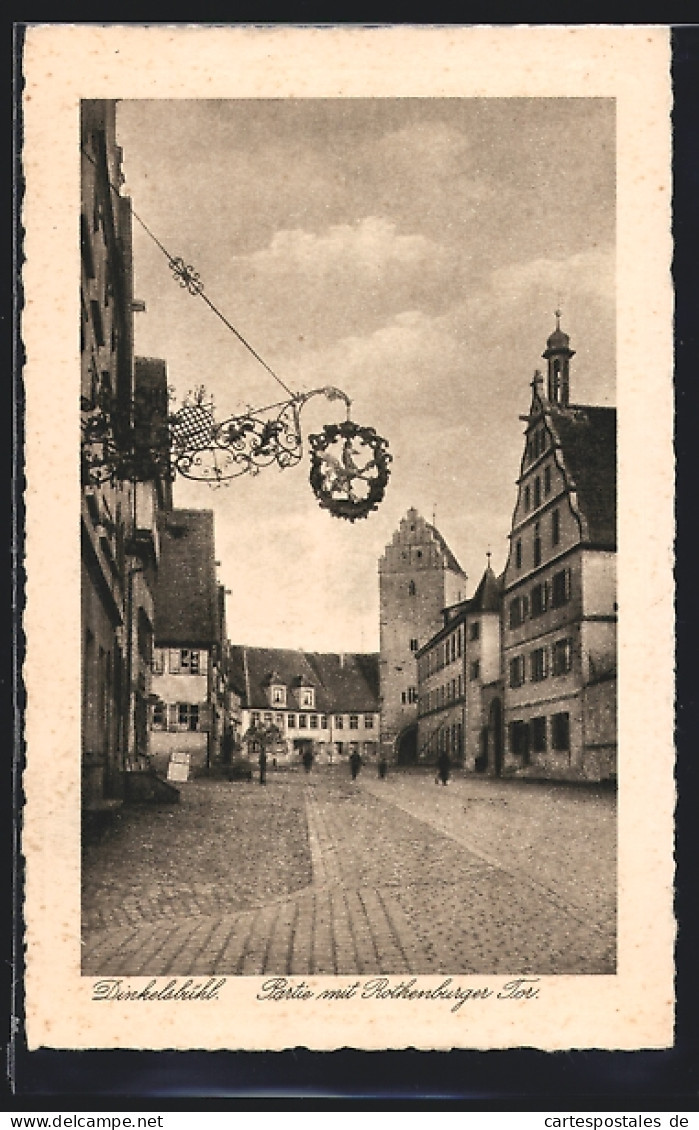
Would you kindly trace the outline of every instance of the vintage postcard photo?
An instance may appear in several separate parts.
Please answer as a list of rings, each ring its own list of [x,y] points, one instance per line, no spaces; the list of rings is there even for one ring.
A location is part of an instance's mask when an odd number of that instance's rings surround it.
[[[25,889],[27,1026],[30,1048],[665,1048],[673,1043],[672,329],[669,40],[666,28],[345,28],[45,25],[26,28],[24,105],[27,586]]]

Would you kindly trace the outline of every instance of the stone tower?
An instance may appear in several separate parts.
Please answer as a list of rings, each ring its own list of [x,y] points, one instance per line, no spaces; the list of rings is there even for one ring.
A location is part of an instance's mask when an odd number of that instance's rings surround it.
[[[442,609],[466,599],[466,576],[439,532],[412,507],[403,519],[379,562],[381,736],[382,750],[390,760],[411,761],[417,757],[417,672],[416,653],[443,625]]]

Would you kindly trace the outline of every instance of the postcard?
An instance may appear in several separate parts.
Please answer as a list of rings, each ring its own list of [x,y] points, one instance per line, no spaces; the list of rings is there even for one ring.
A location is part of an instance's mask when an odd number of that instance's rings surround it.
[[[31,1049],[639,1049],[672,1047],[674,1015],[673,822],[673,423],[669,29],[637,26],[381,26],[29,24],[23,45],[24,304],[20,327],[26,351],[26,705],[23,832],[26,1028]]]

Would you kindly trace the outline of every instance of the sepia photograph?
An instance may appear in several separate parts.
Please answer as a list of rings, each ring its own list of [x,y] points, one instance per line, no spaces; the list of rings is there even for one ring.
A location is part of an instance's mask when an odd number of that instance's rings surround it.
[[[616,718],[615,101],[561,98],[81,102],[81,239],[83,972],[90,975],[607,974],[615,972],[617,722]]]
[[[665,1047],[672,1028],[672,737],[671,650],[671,319],[663,31],[643,37],[619,28],[410,30],[390,29],[35,28],[29,39],[28,168],[28,509],[27,970],[33,1037],[55,1047]],[[77,50],[81,62],[56,85],[53,67]],[[563,37],[572,50],[570,74],[556,72]],[[45,358],[57,396],[47,415]],[[638,83],[646,57],[651,77],[644,102]]]

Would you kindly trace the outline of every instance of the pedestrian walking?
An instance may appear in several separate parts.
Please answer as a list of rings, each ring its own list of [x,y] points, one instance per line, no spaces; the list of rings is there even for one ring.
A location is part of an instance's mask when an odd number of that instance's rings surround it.
[[[362,764],[362,758],[358,751],[354,750],[350,756],[350,762],[351,776],[352,780],[356,780]]]
[[[441,782],[443,786],[447,786],[450,776],[450,772],[451,766],[448,752],[445,750],[439,755],[438,762],[438,778]]]
[[[311,747],[306,747],[306,749],[304,750],[302,759],[305,772],[310,773],[312,768],[313,760],[313,753]]]
[[[388,762],[385,756],[380,756],[378,763],[378,775],[380,779],[385,779],[387,775]]]
[[[266,784],[267,763],[267,755],[265,749],[262,748],[259,755],[259,782],[262,786]]]

